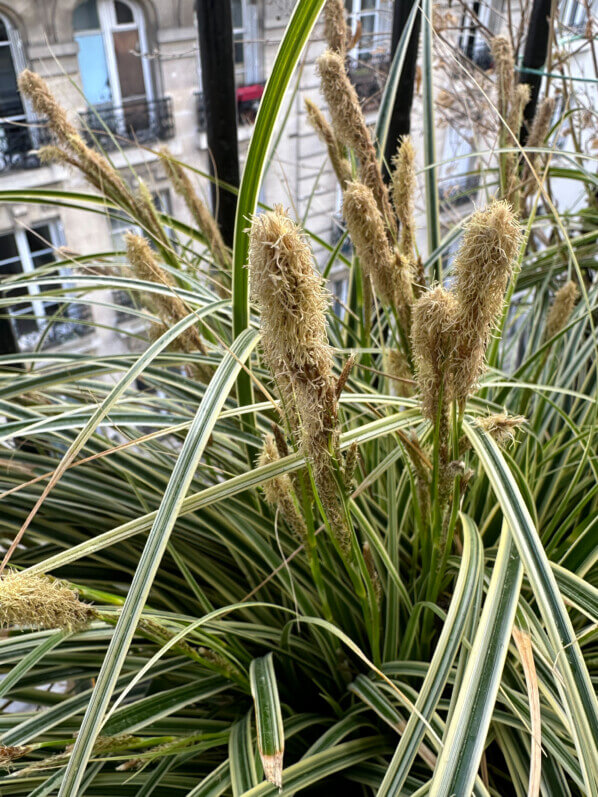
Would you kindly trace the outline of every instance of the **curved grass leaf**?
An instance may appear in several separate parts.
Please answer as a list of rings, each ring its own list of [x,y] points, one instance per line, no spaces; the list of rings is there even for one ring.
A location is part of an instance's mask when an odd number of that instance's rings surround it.
[[[284,729],[272,654],[253,660],[250,666],[250,683],[252,695],[254,700],[258,742],[258,747],[266,779],[280,788],[282,787],[282,766],[284,750]]]

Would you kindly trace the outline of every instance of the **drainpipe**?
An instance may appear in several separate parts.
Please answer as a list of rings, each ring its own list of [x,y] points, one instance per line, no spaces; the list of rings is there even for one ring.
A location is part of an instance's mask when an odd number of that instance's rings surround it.
[[[551,28],[551,14],[552,0],[534,0],[529,23],[522,62],[519,74],[519,82],[526,83],[530,86],[530,100],[524,110],[524,123],[520,132],[520,141],[524,145],[527,140],[532,121],[535,115],[541,86],[542,75],[538,72],[544,68],[548,52]]]
[[[234,186],[239,187],[239,167],[237,129],[237,111],[234,64],[231,1],[227,0],[196,0],[196,9],[206,121],[207,140],[210,157],[210,173],[219,180]],[[236,205],[236,195],[212,183],[212,200],[215,214],[225,242],[229,246],[233,246]]]
[[[421,8],[417,12],[407,49],[402,71],[399,81],[390,120],[386,149],[384,154],[385,164],[391,165],[392,159],[396,153],[399,140],[410,133],[410,121],[414,90],[421,21]],[[419,4],[419,0],[395,0],[394,5],[391,44],[391,62],[396,50],[403,30],[407,22],[414,2]],[[384,174],[386,181],[390,179],[389,171],[384,165]]]

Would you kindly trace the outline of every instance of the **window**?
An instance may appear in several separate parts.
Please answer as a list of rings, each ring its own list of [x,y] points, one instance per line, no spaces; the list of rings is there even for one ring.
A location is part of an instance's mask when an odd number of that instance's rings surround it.
[[[78,60],[84,94],[89,105],[96,107],[107,105],[123,105],[141,100],[151,100],[153,95],[149,64],[146,57],[147,47],[143,18],[137,6],[121,0],[84,0],[73,11],[73,26],[78,47]]]
[[[39,161],[30,151],[39,145],[39,132],[28,127],[27,120],[31,117],[18,89],[16,76],[26,67],[18,32],[13,28],[8,19],[0,14],[0,172],[15,168],[25,168],[39,165]]]
[[[475,171],[476,163],[475,149],[471,130],[459,129],[449,126],[445,133],[443,151],[443,164],[439,168],[439,192],[442,200],[456,204],[471,200],[473,190],[478,186],[479,176]]]
[[[44,330],[51,324],[44,339],[44,345],[55,345],[63,342],[74,335],[83,335],[92,328],[72,322],[89,316],[89,309],[83,305],[71,304],[64,306],[61,300],[41,299],[39,293],[61,289],[61,282],[52,284],[42,286],[21,284],[17,287],[4,291],[4,296],[15,299],[15,303],[8,308],[11,315],[11,321],[21,350],[30,350],[37,345]],[[0,280],[22,273],[30,273],[55,261],[55,249],[63,244],[61,225],[55,222],[46,222],[27,229],[21,229],[0,234]]]
[[[114,148],[112,137],[118,136],[141,142],[172,137],[174,128],[170,98],[155,99],[143,16],[137,5],[126,0],[84,0],[76,6],[73,15],[74,38],[78,46],[78,61],[84,95],[88,104],[93,110],[81,116],[85,124],[93,132],[98,142],[106,149]]]
[[[563,0],[559,3],[558,18],[563,27],[581,31],[587,25],[588,13],[585,3],[578,0]],[[588,5],[591,6],[591,0]]]
[[[262,72],[260,58],[258,18],[258,8],[255,0],[231,0],[232,19],[234,43],[235,77],[237,86],[243,86],[257,84],[262,80]]]
[[[349,74],[360,98],[365,103],[365,110],[375,109],[379,103],[390,64],[390,47],[391,13],[389,3],[384,0],[345,0],[345,7],[347,11],[350,29],[355,32],[360,25],[361,33],[358,41],[348,54],[349,64]]]

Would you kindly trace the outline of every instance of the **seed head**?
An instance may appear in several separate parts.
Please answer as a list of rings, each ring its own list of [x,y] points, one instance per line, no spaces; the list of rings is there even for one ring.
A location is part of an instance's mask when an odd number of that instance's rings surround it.
[[[223,269],[230,270],[231,264],[231,258],[230,253],[225,244],[216,221],[207,207],[197,194],[187,172],[183,167],[171,154],[165,146],[159,151],[159,155],[175,191],[184,199],[185,203],[199,230],[204,236],[217,264]]]
[[[511,104],[514,81],[514,69],[515,65],[512,45],[509,39],[503,34],[492,39],[491,45],[491,49],[494,60],[497,77],[498,87],[498,103],[499,113],[505,121],[508,116],[509,108]]]
[[[50,127],[61,143],[71,145],[76,142],[83,143],[78,132],[68,119],[65,109],[58,103],[50,90],[46,81],[38,74],[26,68],[19,76],[18,83],[21,93],[30,100],[37,116],[47,120]]]
[[[356,91],[347,74],[343,57],[337,53],[327,50],[316,61],[321,80],[321,89],[329,108],[336,137],[341,144],[353,149],[359,161],[361,182],[370,188],[374,196],[380,212],[392,235],[396,234],[396,224],[390,203],[387,189],[382,177],[371,136],[361,109]]]
[[[307,539],[307,531],[305,522],[296,505],[291,477],[287,474],[268,479],[263,485],[264,495],[270,505],[280,510],[281,514],[294,534],[303,542]],[[261,466],[273,463],[279,459],[279,454],[274,435],[268,434],[264,438],[263,448],[258,459],[258,465]]]
[[[0,579],[0,627],[31,627],[39,629],[61,629],[72,631],[85,627],[93,617],[93,609],[79,600],[77,592],[66,583],[43,576],[13,571],[4,574]]]
[[[369,542],[366,542],[363,546],[362,551],[365,565],[372,584],[377,603],[380,604],[382,597],[382,588],[377,568],[370,547]]]
[[[505,412],[487,416],[478,420],[477,424],[501,446],[513,442],[516,430],[521,427],[526,420],[524,416],[514,415],[510,415]]]
[[[406,357],[404,353],[397,349],[391,349],[387,351],[386,362],[386,369],[389,375],[392,379],[392,387],[395,394],[400,397],[408,397],[413,395],[413,379],[410,367]]]
[[[348,37],[348,33],[344,5],[342,0],[327,0],[323,10],[324,24],[324,34],[330,50],[338,53],[344,56]]]
[[[372,192],[366,185],[358,182],[352,182],[347,185],[344,195],[343,210],[351,238],[365,275],[371,278],[379,297],[384,304],[394,304],[396,288],[394,278],[393,254],[387,239],[385,226]]]
[[[452,366],[458,305],[454,295],[439,286],[422,294],[413,306],[412,335],[412,342],[417,381],[422,403],[422,414],[434,423],[440,408],[443,414],[452,397]]]
[[[326,332],[326,311],[329,301],[320,276],[315,270],[311,250],[300,228],[289,219],[280,206],[272,211],[255,217],[251,229],[249,260],[252,296],[261,311],[262,343],[265,357],[283,392],[283,400],[292,405],[300,423],[301,448],[313,465],[314,477],[320,498],[331,526],[343,550],[349,549],[349,534],[344,518],[334,474],[334,461],[339,462],[336,402],[336,386],[332,371],[333,359]]]
[[[548,340],[560,332],[567,324],[570,318],[579,295],[579,291],[575,282],[569,281],[558,290],[556,294],[552,305],[549,310],[546,323],[545,340]]]
[[[326,146],[332,166],[340,185],[343,190],[352,177],[351,168],[350,164],[344,153],[343,148],[337,140],[334,132],[321,111],[311,100],[306,99],[305,103],[309,121],[320,139]]]
[[[483,369],[485,352],[492,329],[502,309],[506,287],[521,240],[520,227],[509,205],[503,201],[495,201],[486,209],[475,212],[465,227],[463,241],[457,254],[454,267],[456,277],[454,291],[459,307],[456,323],[456,343],[454,384],[455,398],[462,402],[466,399]]]
[[[415,258],[415,234],[414,201],[416,186],[415,157],[415,151],[410,137],[405,137],[402,141],[393,162],[394,168],[392,175],[393,204],[401,225],[400,231],[399,246],[402,255],[411,260]]]
[[[539,106],[534,117],[526,146],[530,148],[535,148],[543,146],[549,132],[555,106],[555,101],[553,97],[547,97],[542,100]],[[542,153],[529,153],[529,157],[534,170],[537,174],[541,166],[542,162]],[[523,172],[523,180],[533,177],[532,170],[526,161]],[[533,182],[530,187],[533,188]]]

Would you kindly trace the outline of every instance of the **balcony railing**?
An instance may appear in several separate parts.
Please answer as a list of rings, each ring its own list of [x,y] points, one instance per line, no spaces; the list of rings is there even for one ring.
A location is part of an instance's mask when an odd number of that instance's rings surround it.
[[[239,127],[254,124],[261,98],[264,92],[265,82],[242,86],[236,88],[237,119]],[[205,102],[203,92],[196,93],[197,101],[197,113],[198,129],[203,133],[206,129],[207,124],[206,117]]]
[[[97,146],[107,151],[116,149],[128,143],[144,144],[158,140],[166,140],[174,137],[175,131],[171,97],[166,97],[154,100],[139,99],[128,101],[121,106],[107,105],[97,106],[90,110],[80,114],[85,137],[90,145]]]
[[[30,169],[39,167],[40,162],[34,150],[50,142],[50,134],[47,128],[42,124],[29,123],[23,113],[21,108],[16,108],[14,113],[7,113],[4,108],[5,115],[0,120],[0,174],[17,169]]]

